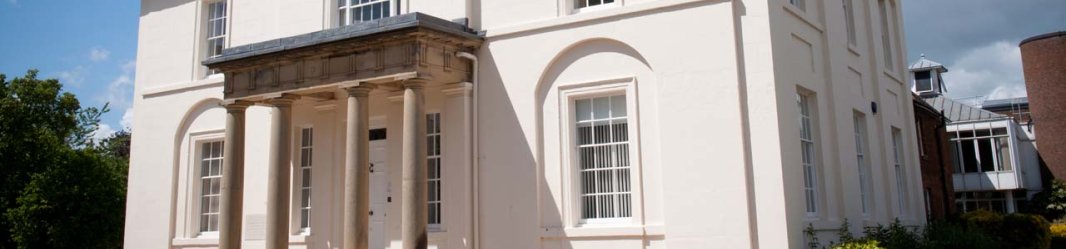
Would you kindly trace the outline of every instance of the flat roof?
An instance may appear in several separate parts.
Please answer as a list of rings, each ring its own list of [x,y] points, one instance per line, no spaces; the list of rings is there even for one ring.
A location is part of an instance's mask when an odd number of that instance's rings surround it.
[[[1019,43],[1019,46],[1023,45],[1029,42],[1043,39],[1061,36],[1066,36],[1066,31],[1057,31],[1059,32],[1054,32],[1037,35],[1027,38],[1023,40]]]
[[[293,36],[222,49],[222,55],[206,59],[201,64],[208,66],[257,56],[310,47],[323,44],[357,39],[400,30],[415,28],[425,28],[470,39],[483,39],[478,33],[462,24],[441,19],[424,13],[414,12],[370,21],[366,21],[350,25]]]

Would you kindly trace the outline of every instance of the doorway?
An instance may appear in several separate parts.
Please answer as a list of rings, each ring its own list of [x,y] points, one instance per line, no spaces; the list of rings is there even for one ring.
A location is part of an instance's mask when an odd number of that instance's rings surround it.
[[[388,206],[392,200],[388,174],[388,167],[386,163],[387,153],[386,154],[387,142],[385,138],[385,128],[371,130],[369,158],[370,160],[370,215],[368,237],[368,243],[370,248],[375,249],[380,249],[385,248],[389,241],[387,229],[388,211]]]

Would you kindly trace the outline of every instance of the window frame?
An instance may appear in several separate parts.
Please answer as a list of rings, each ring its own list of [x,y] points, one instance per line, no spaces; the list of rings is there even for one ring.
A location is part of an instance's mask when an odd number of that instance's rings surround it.
[[[820,131],[818,121],[818,104],[815,93],[806,89],[798,88],[796,94],[797,100],[798,116],[800,120],[800,134],[799,138],[800,142],[801,163],[803,174],[803,182],[805,201],[805,210],[808,218],[816,218],[820,215],[822,206],[822,174],[821,147],[818,139],[820,135]],[[807,152],[803,145],[808,142],[811,147],[809,157],[810,162],[805,162],[802,160]],[[809,128],[807,131],[809,138],[804,138],[804,127]],[[806,108],[807,113],[805,115],[802,108]]]
[[[442,171],[444,168],[443,162],[444,158],[443,153],[443,116],[440,111],[427,111],[426,114],[427,129],[426,133],[427,145],[431,145],[431,141],[430,137],[435,137],[436,141],[436,155],[427,149],[426,153],[427,167],[429,167],[430,160],[436,159],[437,165],[437,178],[431,178],[427,168],[427,197],[430,197],[429,186],[435,181],[438,185],[436,191],[438,192],[436,201],[437,207],[437,224],[430,220],[427,221],[427,230],[432,231],[442,231],[444,222],[444,200],[443,195],[446,191],[443,191],[444,185],[444,175]],[[429,132],[429,123],[432,116],[435,116],[437,121],[435,125],[436,133]],[[433,211],[429,206],[435,202],[427,199],[427,212],[432,212]],[[431,216],[427,213],[427,219]]]
[[[882,45],[883,49],[882,53],[884,68],[890,75],[894,75],[898,68],[896,65],[900,58],[897,58],[897,42],[895,42],[897,24],[896,23],[896,18],[894,14],[897,6],[893,0],[878,0],[878,12],[881,31]]]
[[[641,158],[638,97],[635,85],[636,81],[635,76],[598,81],[559,85],[559,113],[561,140],[561,161],[563,169],[563,184],[564,210],[567,221],[568,227],[581,228],[612,227],[630,225],[643,225],[643,188],[642,176],[643,168]],[[629,153],[630,167],[630,217],[589,219],[583,218],[581,211],[583,207],[581,200],[580,158],[578,157],[576,107],[576,101],[580,99],[620,95],[626,95],[625,103],[627,112]]]
[[[847,39],[849,47],[854,47],[858,45],[857,25],[855,17],[855,4],[854,0],[842,0],[845,17],[845,26]]]
[[[378,20],[384,18],[400,15],[401,12],[400,5],[403,2],[399,0],[369,0],[372,2],[366,3],[358,3],[354,5],[351,4],[351,0],[331,0],[326,7],[330,14],[326,15],[333,27],[341,27],[354,24],[359,22],[352,22],[352,14],[351,16],[352,9],[359,7],[367,6],[379,3],[388,2],[389,10],[385,13],[389,14],[376,19],[366,20],[369,21]],[[343,23],[340,19],[342,9],[345,13],[344,16],[345,18]],[[342,2],[346,4],[343,6],[339,6]]]
[[[311,226],[313,222],[314,212],[314,173],[315,145],[314,147],[315,135],[314,126],[310,125],[301,125],[295,131],[298,136],[293,136],[294,140],[293,142],[294,154],[292,181],[293,196],[292,207],[292,230],[298,235],[310,235],[312,231]],[[303,227],[304,209],[302,201],[306,197],[308,198],[307,217],[307,227]],[[309,146],[305,146],[304,141],[304,130],[309,130],[311,134],[310,142]],[[305,179],[309,181],[308,187],[304,187],[304,179],[305,169],[309,171],[312,175]],[[310,165],[304,165],[303,149],[309,149],[307,161]],[[310,196],[305,196],[303,192],[305,188]]]
[[[948,131],[948,139],[951,144],[955,162],[953,174],[995,173],[1012,172],[1017,170],[1018,165],[1015,164],[1014,145],[1010,127],[992,125],[979,127],[975,126],[971,127],[958,127],[961,128],[971,128],[969,129],[958,129]],[[991,152],[992,166],[993,170],[988,171],[984,170],[982,159],[981,150],[982,145],[980,141],[988,141],[989,151]],[[976,171],[970,171],[966,159],[966,155],[963,151],[971,152],[976,160]],[[979,131],[987,131],[985,135],[978,134]],[[1002,129],[1003,133],[996,133]],[[964,147],[964,143],[970,144]],[[1006,154],[1003,154],[1003,150],[1006,150]]]
[[[806,12],[807,8],[806,4],[807,6],[806,0],[786,0],[787,4],[792,6],[796,8],[801,11]]]
[[[859,182],[860,199],[864,218],[868,218],[872,215],[874,207],[874,200],[873,196],[876,191],[873,191],[872,176],[873,171],[871,165],[869,145],[868,124],[865,114],[859,111],[854,111],[853,116],[855,148],[856,163]]]
[[[186,203],[185,208],[186,217],[185,221],[185,238],[202,239],[200,238],[213,239],[218,238],[220,232],[216,231],[211,231],[205,232],[200,229],[201,222],[202,180],[201,174],[202,150],[203,144],[217,142],[222,142],[223,161],[219,164],[224,164],[225,157],[224,153],[225,145],[224,141],[225,135],[224,130],[213,130],[211,131],[191,132],[187,139],[188,142],[187,146],[189,152],[187,155],[186,188],[189,192],[185,194]],[[220,167],[220,172],[225,169]]]
[[[197,43],[197,59],[204,60],[215,57],[220,56],[221,50],[218,55],[211,55],[213,50],[211,46],[211,41],[215,39],[222,39],[222,49],[228,48],[231,41],[230,36],[232,29],[231,25],[232,13],[232,3],[228,0],[204,0],[199,2],[199,16],[197,19],[199,29]],[[202,65],[197,61],[196,65],[201,69],[196,73],[199,79],[221,78],[223,74],[219,71],[212,70]],[[218,36],[211,36],[212,27],[213,21],[222,19],[222,35]],[[223,4],[223,16],[220,18],[212,18],[212,7],[216,4]]]
[[[903,218],[907,216],[906,209],[908,207],[907,196],[907,190],[906,150],[906,146],[903,142],[903,134],[902,129],[895,127],[891,127],[893,158],[893,162],[897,195],[897,212],[898,218]]]
[[[585,13],[603,10],[617,7],[624,6],[624,0],[614,0],[610,3],[602,3],[603,0],[600,0],[601,4],[590,6],[582,7],[578,7],[579,2],[586,2],[591,0],[565,0],[566,6],[569,6],[570,14],[576,14]]]

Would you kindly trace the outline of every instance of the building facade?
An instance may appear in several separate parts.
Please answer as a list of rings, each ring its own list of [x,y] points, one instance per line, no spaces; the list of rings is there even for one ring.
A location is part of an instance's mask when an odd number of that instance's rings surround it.
[[[354,0],[350,1],[236,0],[142,0],[127,214],[126,248],[800,248],[806,245],[805,229],[810,226],[824,242],[848,219],[852,231],[898,219],[909,225],[924,225],[925,217],[912,98],[906,67],[900,1],[812,0],[718,1],[696,0]]]
[[[1025,116],[1024,111],[1010,101],[988,101],[988,106],[993,110],[1008,113],[1003,114],[984,109],[943,95],[947,87],[941,75],[949,70],[939,63],[927,59],[923,57],[909,67],[914,76],[914,90],[924,101],[942,114],[947,121],[946,130],[950,144],[953,167],[952,182],[955,198],[955,211],[965,212],[983,209],[1006,213],[1015,213],[1034,195],[1042,190],[1041,168],[1035,145],[1035,136],[1027,126],[1019,124],[1015,117]],[[1000,102],[1007,102],[1007,111],[1002,110]]]
[[[1066,100],[1060,97],[1066,94],[1066,66],[1066,31],[1060,31],[1033,36],[1022,41],[1019,45],[1021,51],[1028,101],[1032,102],[1032,119],[1034,130],[1039,130],[1042,138],[1036,142],[1040,149],[1040,155],[1051,175],[1056,179],[1066,179],[1066,134]],[[1030,107],[1027,102],[1026,108]]]
[[[916,95],[913,101],[915,119],[917,130],[918,152],[921,170],[923,194],[927,220],[941,220],[949,217],[957,212],[955,202],[955,192],[952,179],[955,166],[953,150],[954,143],[949,140],[946,128],[948,121],[943,115],[941,111],[928,104],[920,97]]]

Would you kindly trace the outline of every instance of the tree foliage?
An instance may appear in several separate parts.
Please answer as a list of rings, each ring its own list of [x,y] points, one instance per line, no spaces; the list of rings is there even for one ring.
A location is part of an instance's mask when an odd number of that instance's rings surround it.
[[[1045,186],[1044,190],[1034,195],[1030,211],[1042,215],[1049,220],[1055,220],[1062,219],[1066,213],[1066,182],[1056,179],[1051,181],[1050,186]]]
[[[0,184],[0,248],[121,248],[124,217],[126,174],[128,159],[128,133],[121,133],[101,143],[95,143],[91,139],[102,114],[108,111],[106,104],[103,108],[83,108],[75,95],[62,91],[62,85],[55,79],[37,79],[37,70],[29,70],[25,76],[8,81],[5,75],[0,74]]]

